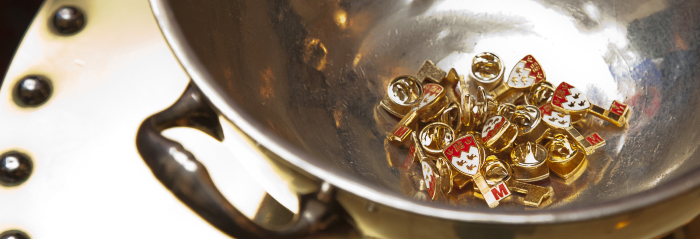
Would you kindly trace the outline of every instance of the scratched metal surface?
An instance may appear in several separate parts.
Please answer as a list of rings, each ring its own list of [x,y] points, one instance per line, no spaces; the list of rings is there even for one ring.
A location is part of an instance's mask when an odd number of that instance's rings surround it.
[[[665,185],[682,175],[697,169],[700,159],[696,153],[699,143],[696,133],[700,125],[693,123],[698,117],[697,104],[700,100],[694,90],[700,86],[697,69],[700,26],[700,3],[692,1],[658,0],[629,1],[615,0],[522,1],[518,0],[490,1],[432,0],[358,1],[275,1],[171,1],[169,10],[176,17],[167,23],[180,29],[183,37],[175,43],[165,28],[166,37],[178,56],[190,56],[184,67],[222,113],[237,123],[244,123],[243,130],[262,143],[277,149],[292,163],[345,189],[374,200],[384,195],[414,200],[402,193],[401,173],[387,164],[383,143],[387,128],[375,120],[375,107],[386,90],[386,84],[395,76],[415,73],[425,59],[430,59],[444,69],[455,68],[461,75],[466,75],[473,54],[484,51],[496,52],[506,64],[506,72],[526,54],[533,54],[543,66],[548,80],[555,84],[565,81],[584,90],[591,102],[607,108],[614,99],[632,105],[629,127],[622,130],[589,116],[582,134],[598,131],[607,141],[607,145],[589,157],[586,171],[573,182],[564,182],[552,176],[555,198],[545,210],[560,209],[556,213],[566,213],[568,209],[582,209]],[[456,210],[485,212],[486,205],[474,203]],[[512,205],[489,211],[507,213],[524,208]],[[430,207],[455,209],[446,205],[430,204]],[[164,20],[155,10],[163,29]],[[605,210],[617,210],[614,204]]]

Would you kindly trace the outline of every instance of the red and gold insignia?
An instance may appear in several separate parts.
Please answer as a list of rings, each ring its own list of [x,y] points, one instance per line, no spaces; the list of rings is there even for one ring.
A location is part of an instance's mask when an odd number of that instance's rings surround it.
[[[527,55],[518,62],[513,68],[507,80],[508,87],[517,88],[527,88],[531,86],[535,83],[541,81],[546,80],[545,74],[541,66],[537,60],[531,55]]]
[[[478,171],[480,166],[481,158],[481,153],[479,147],[476,142],[472,135],[467,135],[455,141],[446,148],[443,153],[449,162],[457,169],[461,172],[468,175],[475,175]]]
[[[436,185],[437,179],[436,181],[435,173],[432,167],[426,161],[422,161],[421,166],[422,164],[424,182],[428,192],[431,198],[435,198],[436,189]]]
[[[484,142],[489,140],[496,135],[501,128],[502,128],[506,121],[504,117],[498,115],[492,117],[487,120],[483,128],[482,133],[482,137]]]
[[[575,111],[586,110],[590,108],[590,104],[585,94],[581,91],[575,87],[563,81],[556,89],[552,97],[552,105],[568,111]]]

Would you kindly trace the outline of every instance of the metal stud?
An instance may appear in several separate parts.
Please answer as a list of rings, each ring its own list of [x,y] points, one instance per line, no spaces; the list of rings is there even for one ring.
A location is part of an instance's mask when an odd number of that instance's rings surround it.
[[[64,35],[68,35],[73,34],[79,31],[84,27],[85,23],[85,17],[81,11],[74,7],[70,7],[66,6],[58,9],[54,14],[53,21],[53,25],[55,29],[59,34]]]
[[[0,155],[0,185],[9,187],[12,186],[16,186],[26,181],[29,177],[31,173],[33,168],[33,164],[28,156],[22,153],[15,151],[11,151],[4,154]]]
[[[0,239],[29,239],[30,237],[25,233],[21,231],[17,230],[9,230],[0,234]]]
[[[52,90],[51,85],[46,77],[33,75],[34,76],[28,76],[19,81],[16,87],[15,92],[15,99],[18,104],[22,106],[37,106],[43,103],[48,99],[51,94]]]

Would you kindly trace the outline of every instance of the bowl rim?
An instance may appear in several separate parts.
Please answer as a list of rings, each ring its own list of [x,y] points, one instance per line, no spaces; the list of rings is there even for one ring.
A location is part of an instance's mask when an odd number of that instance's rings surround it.
[[[416,201],[397,193],[384,190],[378,186],[356,181],[350,175],[334,173],[326,167],[304,160],[304,158],[315,158],[270,132],[248,115],[234,102],[225,97],[225,93],[214,83],[213,78],[197,58],[195,53],[188,47],[186,39],[178,26],[167,0],[149,0],[153,14],[166,41],[182,67],[219,112],[248,136],[299,169],[317,177],[345,191],[376,203],[399,210],[425,216],[449,220],[482,223],[517,224],[541,224],[575,222],[602,218],[642,209],[690,192],[700,185],[700,170],[693,170],[678,177],[662,183],[644,191],[592,205],[568,208],[557,208],[541,210],[499,210],[479,209],[455,210],[447,205]]]

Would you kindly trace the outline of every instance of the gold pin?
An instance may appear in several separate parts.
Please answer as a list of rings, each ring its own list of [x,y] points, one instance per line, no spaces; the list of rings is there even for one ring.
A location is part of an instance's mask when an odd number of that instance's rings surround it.
[[[423,175],[423,181],[427,191],[429,195],[432,200],[436,200],[438,198],[439,192],[438,194],[439,188],[440,176],[438,175],[438,171],[434,163],[430,160],[422,160],[421,163]]]
[[[477,86],[477,92],[474,99],[470,94],[463,94],[461,100],[461,111],[462,115],[461,119],[463,128],[462,130],[465,131],[471,130],[482,124],[496,111],[499,104],[488,94],[486,92],[482,86]]]
[[[454,68],[452,68],[446,76],[440,81],[440,85],[444,87],[446,90],[446,98],[451,102],[459,102],[460,98],[457,95],[455,91],[456,84],[460,81],[460,77]]]
[[[446,72],[435,65],[432,61],[428,60],[426,60],[422,66],[416,74],[416,79],[417,79],[421,82],[426,83],[426,81],[429,83],[440,83],[443,78],[445,77],[446,73]]]
[[[513,174],[513,178],[519,181],[528,182],[540,181],[549,177],[549,169],[547,163],[546,164],[548,155],[546,148],[536,143],[531,142],[527,142],[518,145],[512,150],[511,155],[512,162],[511,166]]]
[[[569,142],[566,135],[562,134],[556,134],[550,142],[545,146],[549,152],[547,162],[550,170],[555,174],[565,179],[569,178],[582,168],[581,165],[583,165],[586,158],[585,152],[577,146]]]
[[[625,126],[626,122],[627,115],[629,108],[629,106],[625,104],[615,100],[612,104],[609,110],[604,109],[596,105],[592,104],[589,110],[592,114],[609,122],[610,122],[619,127]]]
[[[541,107],[543,105],[548,104],[551,100],[555,90],[554,86],[550,82],[546,81],[538,81],[533,85],[528,93],[524,99],[525,103],[528,105],[532,105],[537,107]]]
[[[501,103],[500,105],[499,103],[493,112],[495,115],[499,115],[504,117],[507,119],[511,119],[516,109],[516,105],[509,103]]]
[[[492,198],[497,201],[500,201],[510,196],[511,192],[509,188],[505,183],[510,177],[510,171],[508,166],[500,161],[496,156],[492,155],[486,158],[483,165],[480,170],[481,174],[483,175],[484,179],[490,188],[485,197],[475,185],[474,186],[476,190],[475,194],[480,198]]]
[[[498,205],[498,200],[490,193],[491,189],[480,172],[480,168],[485,158],[485,152],[483,147],[479,141],[470,133],[456,140],[443,151],[444,156],[455,170],[455,171],[467,176],[471,177],[483,195],[489,207],[493,208]]]
[[[443,87],[437,84],[427,84],[423,86],[423,96],[420,101],[413,106],[410,112],[405,115],[399,122],[387,135],[388,139],[393,142],[403,142],[410,134],[416,126],[418,119],[432,119],[447,105],[447,101],[444,97],[445,95],[445,91]]]
[[[399,76],[391,81],[387,89],[387,93],[380,102],[380,105],[388,112],[397,117],[401,118],[405,116],[419,100],[421,100],[423,93],[423,88],[420,82],[419,82],[414,78],[410,76]]]
[[[552,195],[553,191],[549,188],[539,186],[518,181],[511,177],[512,171],[508,164],[501,162],[496,156],[492,155],[487,157],[481,170],[482,173],[489,186],[493,186],[503,182],[511,192],[516,192],[525,195],[522,201],[517,201],[527,206],[535,207],[539,207],[544,198]],[[478,197],[483,197],[479,192]]]
[[[428,157],[424,150],[424,149],[418,135],[419,134],[415,132],[411,132],[411,142],[409,150],[409,154],[406,156],[410,158],[410,161],[414,162],[418,162],[422,161],[426,158]]]
[[[492,95],[499,101],[508,97],[515,93],[522,95],[524,91],[528,90],[536,83],[542,81],[546,81],[546,76],[539,62],[531,55],[527,55],[518,62],[513,68],[508,77],[503,80],[499,85],[489,92]]]
[[[461,119],[462,115],[460,103],[456,102],[451,102],[442,112],[441,117],[440,115],[439,121],[448,125],[454,130],[455,136],[462,130],[462,123]]]
[[[523,203],[527,206],[536,207],[540,206],[544,198],[552,196],[553,192],[552,188],[548,188],[518,181],[511,178],[505,182],[508,187],[513,191],[518,193],[525,194],[525,198],[523,199]]]
[[[480,170],[485,180],[489,186],[494,186],[499,183],[504,182],[511,178],[512,173],[510,166],[498,159],[498,157],[494,155],[491,155],[485,158],[484,164]]]
[[[442,156],[436,160],[436,167],[440,176],[440,190],[445,194],[451,193],[454,183],[454,177],[457,175],[453,171],[450,165],[445,158]]]
[[[419,139],[422,147],[428,154],[434,155],[438,155],[442,154],[442,150],[448,145],[452,143],[455,138],[455,133],[453,129],[448,125],[444,123],[439,122],[435,122],[425,126],[421,131],[419,135]]]
[[[498,108],[499,103],[498,101],[494,99],[492,95],[487,93],[483,87],[479,86],[477,88],[476,99],[475,97],[476,102],[481,108],[481,110],[482,114],[480,115],[482,118],[481,122],[485,122],[483,120],[488,118],[493,115]]]
[[[569,114],[565,113],[553,108],[551,104],[547,103],[539,107],[539,109],[542,115],[542,121],[550,127],[554,129],[563,129],[567,128],[571,126],[571,117]]]
[[[461,114],[460,120],[462,125],[461,127],[463,131],[468,131],[472,130],[479,124],[478,120],[480,119],[479,114],[480,108],[476,104],[475,99],[468,94],[461,94],[461,101],[460,105],[462,110],[460,110]]]
[[[588,136],[583,137],[579,131],[572,126],[563,129],[568,135],[576,141],[578,146],[583,149],[586,155],[589,155],[594,153],[596,149],[601,147],[605,145],[606,143],[598,133],[593,133]]]
[[[413,159],[416,155],[416,147],[414,147],[413,143],[406,145],[397,145],[391,142],[387,139],[384,139],[384,147],[388,164],[392,167],[397,167],[402,169],[407,170],[411,167],[414,161],[418,161]],[[408,149],[408,154],[404,157],[402,157],[406,151]],[[422,150],[419,145],[417,149]],[[412,133],[415,134],[415,132]]]
[[[484,124],[481,135],[483,141],[485,146],[490,152],[494,153],[498,153],[510,148],[518,135],[519,132],[517,127],[502,116],[497,115],[488,119]]]
[[[483,53],[476,54],[472,61],[471,70],[469,73],[469,77],[473,80],[479,85],[486,89],[490,90],[500,84],[503,80],[505,69],[504,65],[501,60],[496,54],[487,52],[481,52]]]
[[[571,115],[572,122],[576,122],[586,116],[589,111],[600,118],[610,122],[619,127],[626,125],[626,116],[629,110],[629,106],[623,103],[616,101],[614,101],[609,111],[599,106],[590,103],[586,95],[579,89],[563,81],[555,90],[553,94],[551,103],[554,108],[560,111]]]
[[[528,105],[526,106],[521,105],[516,107],[514,112],[511,118],[509,118],[518,128],[519,135],[516,139],[515,143],[519,144],[527,142],[533,142],[538,143],[546,136],[550,129],[547,124],[542,122],[542,116],[541,112],[537,107]]]

